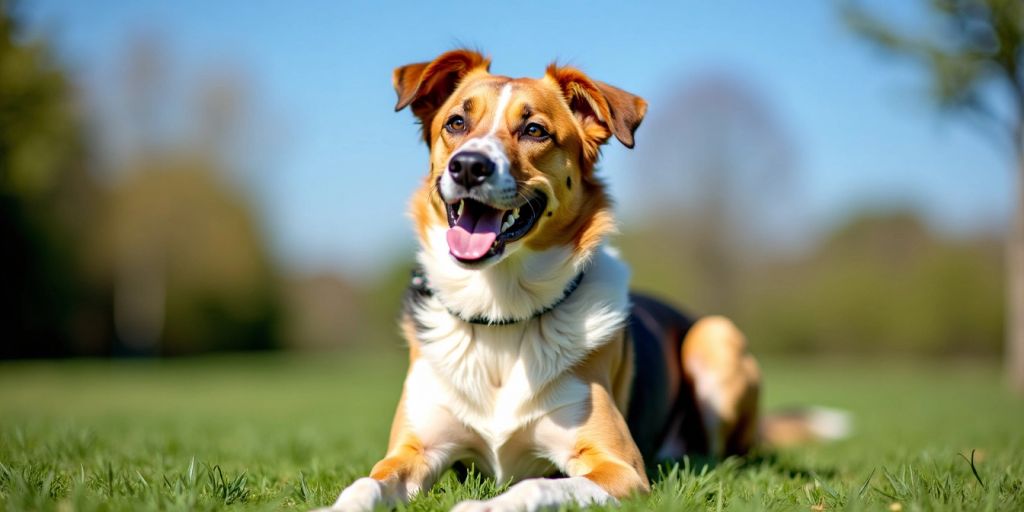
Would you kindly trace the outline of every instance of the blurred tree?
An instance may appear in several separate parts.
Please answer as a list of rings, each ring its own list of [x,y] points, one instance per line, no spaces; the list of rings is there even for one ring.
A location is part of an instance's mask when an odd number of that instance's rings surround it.
[[[0,236],[5,245],[0,257],[0,357],[130,354],[183,354],[222,349],[258,349],[278,346],[281,315],[280,281],[255,211],[226,171],[242,119],[246,105],[239,82],[222,73],[196,88],[195,105],[173,94],[166,85],[168,66],[156,41],[146,38],[130,48],[122,90],[115,79],[105,85],[125,111],[120,155],[104,154],[102,138],[118,120],[111,117],[86,118],[77,106],[77,92],[43,43],[27,39],[6,1],[0,0]],[[96,178],[107,159],[116,172],[107,172],[102,188]],[[85,129],[91,122],[101,129]]]
[[[116,158],[109,203],[104,211],[95,248],[112,284],[115,332],[123,350],[131,354],[158,355],[190,354],[213,350],[265,349],[279,347],[283,312],[280,277],[254,208],[231,177],[231,150],[240,131],[241,114],[246,108],[243,82],[224,72],[196,85],[194,94],[173,93],[165,86],[171,74],[170,64],[157,40],[145,36],[129,48],[125,62],[121,111],[107,113],[106,124],[122,127],[120,155]]]
[[[43,43],[25,39],[7,1],[0,0],[0,239],[4,240],[0,260],[0,324],[5,342],[0,345],[0,357],[55,356],[75,351],[91,353],[104,352],[109,335],[109,304],[101,286],[90,278],[82,243],[92,230],[95,210],[102,196],[88,169],[83,123],[76,107],[74,89]]]
[[[114,187],[98,233],[104,234],[99,246],[109,264],[114,296],[114,319],[118,338],[129,353],[152,355],[180,355],[216,350],[266,349],[279,346],[280,286],[275,267],[247,201],[225,184],[217,166],[201,158],[165,157],[141,162]]]
[[[638,149],[637,190],[643,200],[644,218],[636,232],[644,235],[651,250],[634,256],[648,263],[637,267],[637,284],[649,284],[673,294],[682,292],[707,312],[732,314],[737,306],[741,277],[751,247],[765,241],[757,238],[772,229],[767,225],[773,216],[785,214],[786,202],[779,200],[789,191],[793,167],[792,144],[774,115],[751,86],[728,75],[714,73],[698,77],[677,87],[673,95],[652,116],[644,133],[647,141]],[[680,257],[693,259],[695,273],[681,272]],[[667,260],[656,262],[660,255],[668,256]]]
[[[747,289],[737,318],[750,332],[757,333],[757,346],[788,351],[816,351],[876,353],[903,352],[938,356],[956,354],[990,355],[999,352],[1002,336],[1003,308],[998,241],[983,239],[947,239],[932,232],[913,213],[898,212],[869,212],[853,217],[829,233],[821,245],[805,256],[789,260],[766,261],[746,280]]]
[[[1024,31],[1024,3],[1020,0],[931,0],[928,5],[938,23],[931,34],[906,35],[909,31],[894,27],[856,3],[846,3],[843,11],[846,22],[855,32],[889,52],[911,58],[924,66],[931,77],[932,97],[940,108],[969,115],[1000,137],[995,141],[1010,146],[1016,164],[1016,212],[1011,220],[1006,253],[1008,292],[1007,308],[1006,359],[1010,384],[1017,392],[1024,393],[1024,77],[1022,73],[1022,35]],[[1011,105],[1009,109],[1000,109],[993,92],[1005,95]]]

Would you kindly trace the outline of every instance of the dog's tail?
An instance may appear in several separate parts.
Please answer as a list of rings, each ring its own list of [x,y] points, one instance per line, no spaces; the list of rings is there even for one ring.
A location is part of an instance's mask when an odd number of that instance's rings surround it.
[[[842,410],[816,406],[814,407],[793,407],[770,412],[764,415],[760,423],[760,437],[762,444],[772,447],[785,447],[814,442],[836,441],[846,438],[852,433],[853,427],[850,414]]]

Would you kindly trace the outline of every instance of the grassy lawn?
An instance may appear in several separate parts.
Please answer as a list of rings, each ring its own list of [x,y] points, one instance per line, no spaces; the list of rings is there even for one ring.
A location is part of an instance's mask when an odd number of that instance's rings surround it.
[[[287,356],[237,356],[171,361],[89,361],[0,363],[0,508],[8,510],[300,510],[331,503],[343,485],[366,473],[382,452],[404,369],[400,355]],[[729,460],[712,468],[690,460],[677,467],[665,467],[651,495],[624,502],[624,510],[897,510],[1024,510],[1024,401],[1010,398],[1002,389],[996,364],[769,359],[765,361],[767,407],[812,403],[844,408],[854,413],[856,434],[846,441],[763,454],[750,460]],[[429,494],[412,501],[407,510],[445,510],[461,499],[491,496],[496,490],[491,482],[477,478],[462,485],[449,473]],[[974,450],[978,479],[964,457]]]

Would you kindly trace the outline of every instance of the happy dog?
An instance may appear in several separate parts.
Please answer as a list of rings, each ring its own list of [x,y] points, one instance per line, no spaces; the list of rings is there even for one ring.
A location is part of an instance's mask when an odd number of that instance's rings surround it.
[[[514,79],[489,73],[489,60],[474,51],[456,50],[423,63],[401,66],[393,74],[399,110],[409,107],[422,124],[424,139],[430,149],[429,173],[410,203],[419,243],[418,270],[408,292],[402,323],[410,352],[410,364],[384,459],[343,491],[331,510],[366,510],[403,501],[432,485],[436,478],[455,463],[471,464],[499,481],[518,480],[506,493],[486,502],[461,502],[455,510],[533,510],[568,502],[599,503],[650,490],[644,463],[688,453],[741,454],[750,449],[757,437],[759,371],[740,332],[726,318],[710,317],[693,321],[658,301],[629,293],[629,268],[603,243],[614,227],[610,200],[595,167],[601,145],[613,136],[629,148],[647,107],[644,99],[594,79],[571,67],[548,66],[544,77]]]

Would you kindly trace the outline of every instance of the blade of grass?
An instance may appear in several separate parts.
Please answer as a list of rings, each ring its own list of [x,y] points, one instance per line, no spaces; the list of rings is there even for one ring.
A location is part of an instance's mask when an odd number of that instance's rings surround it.
[[[976,467],[975,460],[975,456],[976,450],[972,448],[970,459],[967,458],[964,454],[958,453],[963,459],[969,463],[971,470],[979,484],[984,488],[986,487],[979,474]]]

